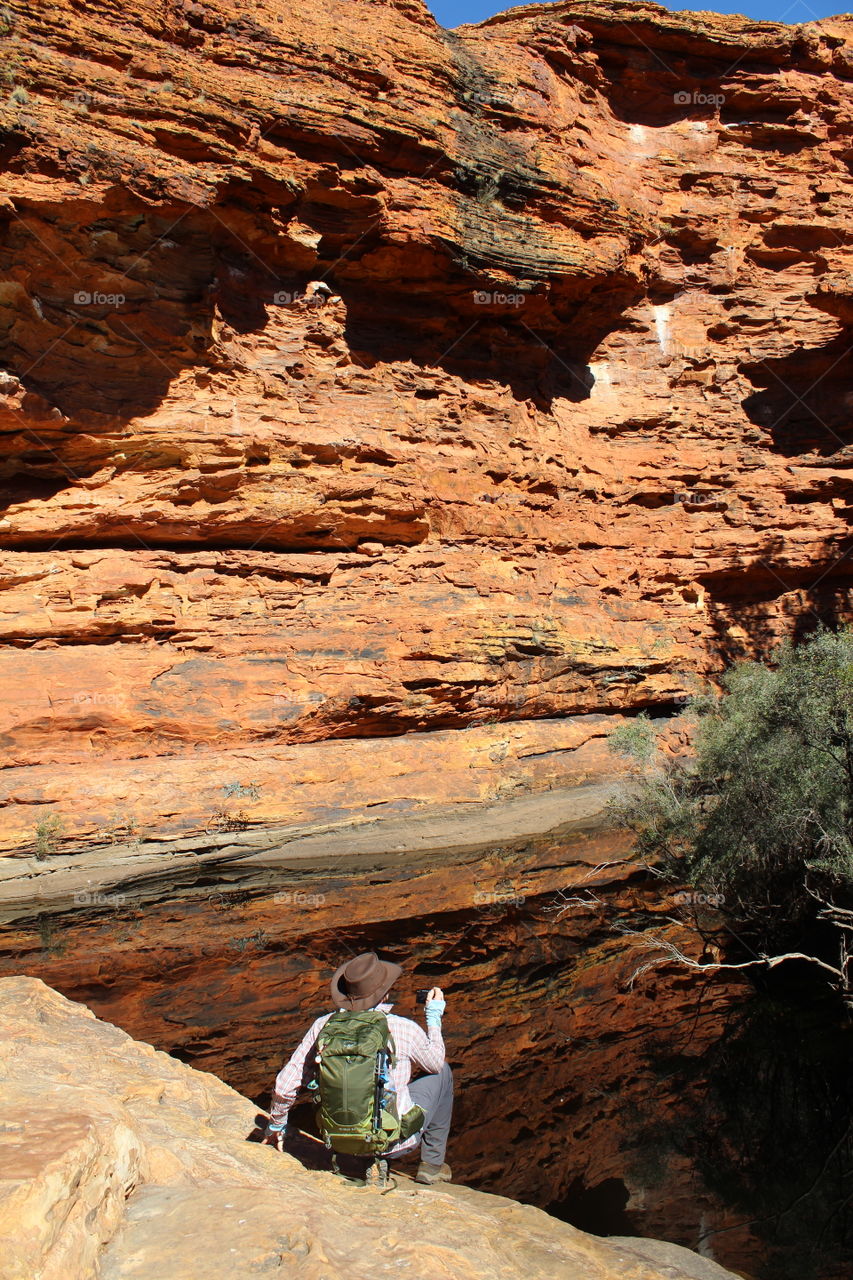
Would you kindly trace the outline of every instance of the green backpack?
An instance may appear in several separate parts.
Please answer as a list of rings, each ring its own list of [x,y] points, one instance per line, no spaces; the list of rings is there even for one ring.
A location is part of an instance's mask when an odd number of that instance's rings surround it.
[[[318,1127],[327,1147],[339,1153],[359,1155],[380,1155],[421,1128],[425,1118],[421,1107],[414,1106],[400,1119],[398,1112],[396,1095],[390,1080],[390,1068],[396,1061],[395,1047],[385,1014],[376,1010],[357,1012],[340,1010],[327,1019],[315,1043],[318,1071],[316,1090]]]

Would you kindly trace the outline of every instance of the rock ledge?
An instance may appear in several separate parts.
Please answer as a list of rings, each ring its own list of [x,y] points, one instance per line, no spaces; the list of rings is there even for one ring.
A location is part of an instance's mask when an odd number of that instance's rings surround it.
[[[424,1280],[538,1280],[724,1280],[732,1274],[682,1248],[650,1241],[606,1241],[586,1235],[532,1207],[458,1186],[429,1190],[403,1180],[390,1197],[350,1188],[323,1172],[307,1170],[293,1158],[244,1140],[254,1127],[255,1105],[210,1074],[198,1072],[107,1024],[36,979],[17,977],[0,981],[0,999],[5,1035],[0,1057],[3,1099],[0,1121],[0,1233],[3,1280],[131,1280],[227,1280],[271,1273],[321,1280],[344,1274],[356,1280],[373,1280],[389,1271]]]

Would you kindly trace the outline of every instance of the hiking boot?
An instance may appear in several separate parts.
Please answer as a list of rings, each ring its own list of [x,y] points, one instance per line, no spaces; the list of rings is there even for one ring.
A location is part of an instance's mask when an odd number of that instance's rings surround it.
[[[397,1180],[391,1176],[388,1160],[378,1159],[367,1170],[365,1176],[365,1185],[373,1187],[381,1192],[392,1191],[397,1185]]]
[[[428,1163],[421,1161],[415,1179],[417,1183],[430,1185],[441,1182],[452,1181],[452,1172],[450,1166],[445,1163],[440,1165]]]

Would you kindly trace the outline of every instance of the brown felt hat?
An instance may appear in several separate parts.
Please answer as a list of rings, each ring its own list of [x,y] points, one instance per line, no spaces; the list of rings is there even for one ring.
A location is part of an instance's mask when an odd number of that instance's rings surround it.
[[[353,1011],[366,1011],[379,1001],[403,972],[401,966],[391,962],[382,961],[374,952],[361,954],[341,965],[334,974],[331,981],[331,998],[337,1008]]]

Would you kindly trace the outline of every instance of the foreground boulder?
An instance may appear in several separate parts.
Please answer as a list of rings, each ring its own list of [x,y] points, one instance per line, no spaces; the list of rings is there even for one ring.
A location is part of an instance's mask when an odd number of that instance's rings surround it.
[[[0,981],[2,1110],[0,1117],[0,1270],[3,1280],[143,1280],[221,1280],[272,1273],[322,1280],[341,1275],[366,1280],[393,1272],[431,1280],[551,1279],[590,1280],[725,1280],[731,1273],[676,1246],[650,1241],[605,1241],[587,1235],[531,1207],[461,1187],[421,1188],[404,1180],[388,1197],[348,1187],[325,1172],[306,1170],[296,1159],[245,1141],[254,1128],[256,1107],[216,1078],[194,1070],[94,1017],[84,1006],[70,1002],[37,979],[18,977]]]

